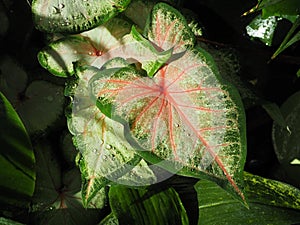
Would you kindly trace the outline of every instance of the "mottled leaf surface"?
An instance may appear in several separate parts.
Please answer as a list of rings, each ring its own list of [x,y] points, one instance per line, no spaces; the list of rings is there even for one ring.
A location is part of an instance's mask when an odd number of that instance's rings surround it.
[[[245,158],[245,149],[244,116],[237,92],[229,86],[222,84],[211,58],[207,53],[198,48],[190,50],[183,47],[192,44],[193,38],[189,33],[179,33],[186,25],[177,11],[166,4],[159,4],[154,7],[150,23],[146,30],[152,42],[162,50],[174,47],[174,54],[166,64],[151,78],[142,76],[140,71],[130,66],[106,74],[99,72],[90,82],[91,90],[100,103],[99,108],[108,116],[123,123],[129,129],[132,136],[128,138],[130,143],[142,151],[142,155],[155,164],[159,159],[174,162],[192,170],[202,171],[220,179],[227,179],[237,194],[244,198],[239,187]]]
[[[80,78],[74,93],[74,99],[72,107],[72,113],[68,119],[68,124],[70,132],[74,135],[73,140],[76,146],[82,155],[80,162],[80,166],[83,179],[83,200],[86,205],[102,187],[112,182],[133,186],[148,185],[155,182],[156,178],[145,162],[135,152],[123,135],[123,125],[110,119],[103,114],[97,107],[94,100],[90,95],[88,87],[88,81],[98,72],[98,68],[84,67],[80,67],[76,73]]]
[[[71,33],[80,32],[93,28],[107,21],[116,15],[124,10],[130,2],[130,0],[103,0],[99,1],[95,0],[74,0],[70,1],[64,0],[34,0],[32,3],[32,7],[33,17],[36,27],[40,30],[49,33],[67,32]]]

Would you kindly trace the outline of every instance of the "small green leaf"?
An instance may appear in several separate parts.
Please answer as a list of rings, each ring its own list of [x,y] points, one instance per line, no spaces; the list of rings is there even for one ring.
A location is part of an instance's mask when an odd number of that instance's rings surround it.
[[[296,211],[289,208],[282,208],[287,207],[295,206],[294,201],[299,202],[299,190],[295,189],[288,185],[249,174],[245,174],[246,193],[249,204],[249,209],[242,205],[236,200],[235,200],[223,190],[215,184],[209,181],[201,180],[194,186],[198,194],[199,210],[199,218],[198,225],[211,225],[220,224],[228,225],[238,225],[242,224],[247,225],[271,225],[294,224],[300,222],[300,210]]]
[[[283,116],[289,128],[288,130],[275,122],[273,125],[273,129],[272,134],[273,143],[278,160],[282,163],[288,163],[294,159],[299,157],[300,153],[300,142],[299,138],[300,132],[300,92],[296,92],[286,100],[280,108]]]
[[[300,68],[297,72],[297,76],[299,79],[300,75]]]
[[[274,121],[283,128],[289,130],[288,124],[287,123],[280,109],[277,104],[269,102],[265,102],[267,103],[263,103],[262,106]]]
[[[118,14],[120,12],[124,11],[130,2],[130,0],[103,0],[99,1],[95,0],[79,0],[71,2],[64,0],[34,0],[32,3],[32,7],[33,17],[36,27],[40,30],[49,33],[67,32],[72,33],[80,32],[88,30],[106,22],[107,21]]]
[[[138,41],[141,44],[147,49],[148,49],[157,56],[154,58],[156,59],[152,60],[146,61],[142,63],[142,68],[147,71],[147,73],[150,78],[154,76],[159,69],[164,65],[165,65],[167,61],[171,58],[173,50],[173,48],[170,49],[166,51],[160,52],[157,51],[153,45],[138,32],[134,26],[133,25],[131,33],[134,39]]]
[[[120,186],[111,186],[109,193],[110,204],[112,211],[118,219],[121,224],[128,224],[151,225],[164,225],[168,224],[187,225],[188,223],[188,218],[185,210],[178,195],[174,189],[170,188],[166,190],[158,192],[147,191],[146,189],[132,189]]]
[[[0,174],[0,190],[1,194],[0,201],[1,208],[5,205],[10,205],[10,206],[27,208],[29,206],[31,195],[32,197],[35,185],[35,159],[30,140],[28,135],[22,122],[10,103],[0,91],[0,129],[1,133],[0,138],[1,147],[0,154],[0,163],[1,167]]]
[[[118,218],[113,214],[115,213],[111,213],[103,219],[98,225],[119,225],[119,223]]]
[[[275,29],[276,29],[277,24],[277,20],[275,16],[271,16],[266,18],[262,18],[261,15],[258,15],[257,17],[252,20],[250,24],[246,27],[247,33],[250,37],[257,38],[261,40],[262,42],[268,46],[271,46]]]

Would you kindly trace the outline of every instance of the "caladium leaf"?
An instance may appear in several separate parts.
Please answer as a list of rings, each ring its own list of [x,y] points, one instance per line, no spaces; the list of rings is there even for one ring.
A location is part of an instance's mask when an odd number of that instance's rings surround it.
[[[45,48],[39,52],[38,57],[40,64],[54,75],[62,77],[67,77],[74,74],[73,62],[79,61],[88,65],[97,63],[99,61],[104,62],[108,60],[109,54],[106,54],[109,50],[121,45],[121,38],[126,34],[130,32],[131,24],[124,20],[117,18],[113,18],[104,24],[93,29],[77,35],[67,36],[51,43]]]
[[[61,224],[65,225],[94,224],[101,218],[101,211],[105,206],[107,196],[104,188],[99,191],[97,197],[97,202],[88,205],[84,209],[82,202],[80,189],[81,185],[80,174],[77,168],[74,168],[66,171],[62,168],[62,164],[55,154],[55,148],[47,141],[43,140],[35,145],[35,149],[37,165],[37,179],[35,192],[32,201],[31,215],[32,224]]]
[[[188,172],[182,174],[197,176],[192,171],[202,171],[220,179],[227,180],[233,190],[244,200],[244,195],[239,188],[245,159],[245,147],[244,116],[240,99],[237,92],[230,86],[222,84],[214,65],[212,58],[207,53],[200,49],[187,50],[184,46],[191,46],[193,42],[193,37],[188,29],[184,33],[185,23],[177,11],[164,3],[160,3],[155,6],[146,32],[149,38],[161,51],[173,47],[175,53],[170,59],[155,75],[152,79],[141,75],[140,71],[130,66],[117,70],[101,71],[89,81],[91,90],[100,103],[99,107],[107,116],[123,123],[130,135],[126,136],[129,142],[138,149],[142,149],[141,154],[152,163],[156,163],[161,160],[174,162],[188,168]]]
[[[157,3],[153,8],[152,12],[148,21],[146,25],[144,33],[147,38],[156,45],[157,49],[167,50],[174,47],[174,53],[178,53],[182,49],[193,46],[195,42],[195,38],[193,33],[189,27],[184,17],[175,9],[167,4],[163,3]]]
[[[100,112],[90,95],[87,83],[90,79],[99,70],[89,67],[81,67],[76,70],[79,81],[74,92],[73,108],[72,113],[68,119],[68,123],[69,129],[74,136],[73,139],[77,148],[81,152],[82,156],[79,163],[81,169],[83,181],[83,186],[82,191],[84,205],[88,204],[94,197],[101,188],[112,182],[133,186],[140,185],[148,185],[155,182],[156,178],[151,169],[149,169],[145,161],[140,158],[123,136],[123,125],[110,119]],[[118,130],[117,134],[114,130]]]
[[[130,2],[130,0],[104,0],[100,1],[94,0],[77,0],[72,2],[65,0],[34,0],[32,3],[32,9],[34,21],[38,29],[42,31],[50,33],[61,32],[72,32],[70,33],[81,32],[93,28],[107,21],[119,13],[125,10],[127,6]]]

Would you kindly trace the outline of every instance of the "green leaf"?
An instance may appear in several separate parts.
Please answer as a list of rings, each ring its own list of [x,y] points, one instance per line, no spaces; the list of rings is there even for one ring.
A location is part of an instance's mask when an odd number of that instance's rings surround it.
[[[300,92],[296,92],[286,100],[280,108],[283,116],[289,128],[288,130],[282,127],[275,122],[273,125],[272,135],[273,143],[278,160],[282,163],[289,162],[296,158],[299,158],[300,154],[300,142],[299,138],[300,132]]]
[[[297,76],[299,79],[300,75],[300,68],[297,72]]]
[[[99,1],[95,0],[78,0],[71,3],[66,0],[34,0],[32,3],[32,7],[33,17],[36,27],[40,30],[49,33],[62,32],[66,32],[73,33],[85,31],[95,27],[106,22],[110,19],[115,16],[120,12],[124,11],[131,0],[103,0]]]
[[[125,127],[125,137],[138,151],[141,156],[153,164],[158,164],[162,167],[172,172],[177,172],[183,167],[182,175],[199,177],[204,174],[218,180],[220,184],[229,191],[238,195],[245,201],[243,194],[240,188],[242,181],[242,173],[245,160],[245,129],[243,108],[237,92],[230,86],[222,83],[211,56],[200,48],[189,50],[182,48],[187,43],[183,40],[191,41],[178,35],[172,40],[172,45],[166,44],[163,40],[168,40],[168,32],[183,25],[175,19],[169,25],[164,19],[161,23],[159,18],[154,30],[158,31],[167,30],[166,35],[153,41],[157,45],[162,44],[161,48],[172,46],[176,52],[171,57],[170,61],[158,71],[153,78],[145,77],[136,69],[130,66],[115,70],[100,70],[90,81],[91,94],[102,103],[99,106],[102,112],[113,112],[106,115],[117,121],[122,122]],[[159,4],[153,8],[154,18],[167,15],[178,16],[173,10],[168,11],[169,6]],[[151,37],[154,29],[149,29]],[[166,15],[160,15],[163,11]]]
[[[268,46],[271,46],[274,34],[274,32],[277,26],[277,20],[275,16],[270,16],[266,18],[262,18],[261,15],[259,15],[253,19],[250,24],[246,27],[247,33],[250,37],[257,38],[261,40],[262,42]]]
[[[300,222],[300,210],[296,211],[288,208],[277,207],[269,205],[270,204],[284,206],[291,206],[296,197],[299,199],[299,190],[293,189],[289,186],[278,182],[269,180],[248,174],[245,174],[246,192],[249,204],[249,209],[240,204],[237,200],[235,200],[223,190],[215,184],[209,181],[203,180],[200,181],[194,186],[198,194],[199,210],[199,218],[198,225],[213,225],[217,224],[232,225],[238,225],[242,224],[249,225],[271,225],[294,224]],[[287,200],[289,204],[280,204]],[[278,201],[282,201],[279,205]]]
[[[164,191],[157,192],[149,191],[145,189],[132,189],[120,186],[111,186],[109,193],[110,204],[112,211],[116,216],[121,224],[158,225],[173,224],[184,225],[188,225],[188,220],[186,212],[177,193],[176,193],[174,189],[170,188]]]
[[[115,213],[111,213],[103,219],[98,225],[119,225],[119,222],[117,218],[114,214]]]
[[[45,48],[38,53],[38,58],[41,65],[46,69],[56,76],[65,77],[73,75],[75,71],[74,72],[73,62],[79,61],[83,64],[89,65],[93,64],[95,66],[101,67],[103,63],[109,59],[110,54],[108,54],[109,50],[116,48],[122,44],[121,38],[126,34],[130,32],[131,24],[119,18],[113,18],[104,24],[93,29],[77,35],[68,36],[51,43]]]
[[[298,16],[296,20],[293,24],[293,25],[284,39],[279,47],[273,55],[272,55],[271,59],[273,59],[279,54],[287,48],[296,42],[300,40],[300,33],[299,31],[292,37],[296,30],[300,25],[300,16]]]
[[[280,109],[277,104],[270,102],[265,102],[267,103],[263,103],[262,106],[274,121],[283,128],[287,129],[287,132],[289,129],[288,125]]]
[[[51,144],[48,141],[40,142],[35,146],[35,150],[37,162],[37,179],[36,188],[33,199],[31,213],[31,217],[33,220],[33,224],[60,224],[64,225],[68,224],[73,225],[79,225],[84,224],[89,225],[93,225],[98,221],[101,216],[101,210],[105,205],[106,194],[104,189],[98,192],[97,201],[87,205],[85,209],[82,204],[81,194],[80,190],[81,184],[80,174],[77,168],[65,171],[62,167],[62,162],[60,162],[56,155],[55,150]]]
[[[254,175],[244,172],[245,187],[246,191],[249,201],[280,207],[292,208],[300,210],[300,190],[290,185],[274,180],[269,179]]]
[[[125,139],[123,133],[123,125],[112,120],[107,117],[97,108],[95,99],[90,96],[88,81],[92,77],[99,71],[95,68],[87,67],[79,67],[76,74],[79,78],[78,84],[74,92],[72,109],[72,113],[68,117],[68,125],[70,132],[74,135],[73,139],[78,150],[81,152],[82,156],[79,163],[82,175],[83,183],[82,191],[84,205],[88,204],[94,197],[100,189],[104,187],[109,183],[114,182],[133,186],[148,185],[156,181],[156,178],[144,160],[137,155],[132,147]]]
[[[142,68],[147,71],[147,74],[150,78],[154,76],[157,71],[164,65],[166,64],[166,63],[170,58],[172,54],[173,50],[173,48],[170,49],[166,51],[160,52],[157,51],[153,45],[138,32],[134,26],[133,25],[131,33],[134,39],[144,46],[145,48],[150,50],[150,51],[156,55],[155,59],[154,61],[150,60],[142,63]]]
[[[24,225],[24,224],[11,220],[10,220],[6,218],[0,217],[0,224],[3,225]]]
[[[52,125],[59,119],[63,112],[63,109],[65,98],[63,94],[63,87],[45,81],[39,80],[41,81],[34,81],[30,84],[26,90],[25,95],[26,99],[23,104],[18,107],[18,112],[20,116],[24,122],[26,128],[30,134],[38,133],[45,130]]]
[[[0,201],[0,207],[3,209],[7,205],[15,207],[26,208],[29,206],[31,196],[33,195],[35,183],[35,159],[29,137],[22,122],[10,103],[0,91],[0,128],[1,132],[0,139],[1,146],[0,155],[0,163],[1,167],[0,174],[0,190],[1,194]]]
[[[260,3],[260,8],[262,8],[262,15],[265,19],[266,18],[270,16],[277,16],[285,18],[287,16],[295,16],[295,17],[299,14],[300,6],[300,2],[297,0],[262,0]]]

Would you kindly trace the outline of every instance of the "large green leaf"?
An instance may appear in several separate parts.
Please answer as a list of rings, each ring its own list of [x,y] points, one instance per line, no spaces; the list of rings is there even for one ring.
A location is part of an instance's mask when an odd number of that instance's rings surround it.
[[[110,54],[107,54],[108,51],[121,45],[121,38],[126,34],[130,32],[131,24],[124,20],[117,18],[113,18],[104,24],[93,29],[77,35],[68,36],[51,43],[38,53],[38,58],[41,65],[56,76],[67,77],[74,74],[73,62],[79,61],[88,65],[92,64],[99,67],[107,60]]]
[[[0,141],[1,145],[0,152],[0,163],[1,167],[0,174],[0,190],[1,194],[0,199],[0,206],[2,210],[5,205],[17,207],[23,207],[25,208],[29,206],[31,196],[33,195],[35,182],[35,159],[29,137],[22,122],[10,103],[0,91],[0,132],[1,130]]]
[[[97,197],[96,196],[97,201],[93,202],[85,207],[83,206],[81,196],[81,183],[80,174],[77,168],[66,170],[63,169],[63,163],[58,158],[54,148],[49,142],[45,141],[44,142],[40,142],[35,146],[35,150],[37,162],[37,179],[36,188],[32,202],[31,217],[34,224],[46,224],[79,225],[84,224],[89,225],[93,225],[101,218],[101,210],[105,205],[106,193],[105,189],[99,190]]]
[[[157,4],[153,10],[150,22],[146,29],[148,36],[155,46],[162,50],[174,48],[174,52],[167,64],[160,68],[153,78],[144,77],[140,70],[130,66],[99,71],[90,81],[91,91],[98,100],[98,105],[103,113],[115,120],[122,122],[126,128],[125,135],[131,144],[142,151],[138,151],[144,158],[154,164],[158,163],[169,170],[177,172],[180,168],[185,167],[181,174],[192,176],[199,176],[202,172],[220,180],[220,184],[224,185],[223,181],[227,179],[227,189],[231,189],[245,201],[243,194],[240,189],[243,167],[245,160],[245,133],[244,116],[241,103],[237,92],[230,86],[223,84],[214,65],[211,56],[200,48],[190,50],[183,47],[193,45],[193,38],[188,29],[184,32],[186,25],[178,11],[165,4]]]
[[[270,225],[297,224],[300,222],[299,199],[300,191],[288,185],[249,174],[245,174],[245,181],[246,193],[249,204],[249,210],[243,206],[236,200],[235,200],[223,190],[212,182],[203,180],[196,184],[195,188],[198,193],[199,211],[199,225],[213,225],[218,224],[227,225],[238,225],[242,224],[249,225]],[[297,211],[289,208],[282,208],[284,207],[293,207],[298,209]]]
[[[130,2],[130,0],[100,0],[102,1],[94,0],[76,0],[71,1],[63,0],[34,0],[32,3],[33,18],[37,28],[42,31],[50,33],[59,32],[72,32],[70,33],[81,32],[93,28],[107,21],[116,15],[124,10]]]
[[[188,224],[188,220],[186,212],[184,208],[178,195],[174,189],[170,188],[163,191],[148,191],[145,189],[132,189],[120,186],[114,186],[110,188],[109,194],[110,204],[112,211],[118,219],[121,224],[128,224],[151,225],[164,225],[169,224],[186,225]]]

